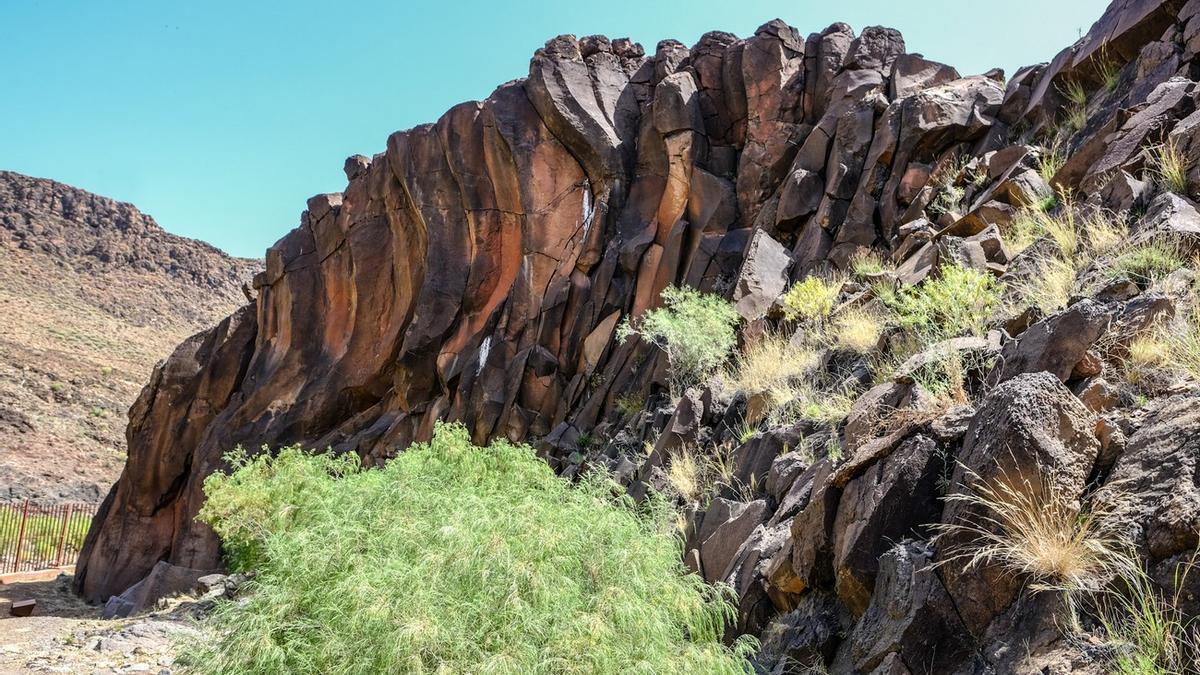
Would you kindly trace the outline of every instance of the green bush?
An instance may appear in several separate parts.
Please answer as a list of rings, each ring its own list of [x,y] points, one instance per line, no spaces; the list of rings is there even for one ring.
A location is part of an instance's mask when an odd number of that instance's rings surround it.
[[[209,619],[210,638],[185,647],[185,666],[199,673],[748,673],[749,640],[728,649],[720,639],[733,613],[728,587],[711,587],[684,568],[665,505],[638,510],[610,481],[593,475],[575,487],[558,478],[529,448],[499,441],[485,448],[473,447],[463,426],[439,425],[430,444],[417,444],[379,470],[359,470],[354,461],[284,449],[277,458],[236,456],[233,474],[217,473],[205,482],[208,501],[200,516],[223,535],[238,568],[252,561],[257,572],[240,599],[219,605]]]
[[[783,296],[782,301],[785,315],[788,320],[820,321],[828,317],[834,308],[843,284],[840,279],[827,280],[815,275],[811,275],[793,285]]]
[[[894,312],[896,321],[902,328],[916,332],[926,343],[957,336],[984,333],[1000,302],[1003,286],[989,274],[957,265],[943,265],[936,277],[931,276],[918,285],[901,288],[897,291],[881,295],[881,299]]]
[[[619,327],[618,337],[622,342],[631,335],[638,335],[666,352],[670,366],[673,392],[680,394],[689,386],[702,382],[726,362],[737,341],[735,328],[741,319],[731,304],[716,295],[701,293],[692,288],[669,286],[662,291],[663,307],[647,311],[636,324],[627,320]]]

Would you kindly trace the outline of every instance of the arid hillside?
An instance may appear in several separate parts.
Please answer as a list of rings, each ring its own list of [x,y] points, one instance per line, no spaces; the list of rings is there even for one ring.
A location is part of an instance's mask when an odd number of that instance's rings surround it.
[[[233,258],[207,244],[170,234],[137,208],[55,182],[0,170],[0,499],[32,497],[98,501],[117,477],[124,462],[126,413],[157,362],[167,356],[179,341],[213,323],[247,301],[240,287],[260,267],[257,261]]]

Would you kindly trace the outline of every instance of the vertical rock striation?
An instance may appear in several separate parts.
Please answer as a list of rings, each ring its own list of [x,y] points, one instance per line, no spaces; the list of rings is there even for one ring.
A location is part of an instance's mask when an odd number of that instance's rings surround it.
[[[1081,40],[1048,63],[1020,70],[1007,84],[999,72],[963,77],[953,68],[907,52],[901,35],[889,28],[834,25],[808,36],[775,19],[746,39],[713,31],[692,47],[664,40],[651,57],[630,40],[560,35],[534,54],[528,78],[502,85],[486,101],[456,105],[435,123],[392,134],[382,154],[348,159],[346,191],[311,198],[300,225],[268,251],[256,302],[184,344],[157,371],[130,414],[128,464],[93,525],[77,568],[77,586],[87,598],[101,600],[139,581],[159,559],[196,569],[218,565],[220,549],[213,532],[194,521],[204,480],[233,446],[300,444],[359,454],[370,465],[430,436],[435,420],[461,420],[479,443],[495,437],[532,442],[563,473],[578,471],[585,436],[619,437],[621,409],[663,390],[665,363],[647,345],[613,339],[619,321],[654,307],[667,284],[685,284],[731,297],[753,327],[785,282],[847,262],[868,248],[895,260],[902,283],[922,280],[942,260],[956,260],[999,274],[1017,270],[998,234],[1018,210],[1051,194],[1027,142],[1059,124],[1069,103],[1061,92],[1069,81],[1099,87],[1102,60],[1120,73],[1120,84],[1067,139],[1074,156],[1053,181],[1102,206],[1130,208],[1137,195],[1140,147],[1170,131],[1192,139],[1185,117],[1195,110],[1193,33],[1200,32],[1200,3],[1116,1]],[[710,579],[730,580],[742,596],[740,630],[759,630],[774,612],[794,624],[782,634],[813,642],[793,649],[830,656],[837,635],[850,635],[837,661],[848,669],[918,673],[919,644],[935,644],[944,632],[958,635],[939,669],[976,656],[1009,603],[964,614],[962,601],[979,579],[934,574],[924,562],[938,551],[914,545],[892,549],[893,542],[943,514],[934,495],[949,445],[960,442],[972,418],[961,418],[865,440],[842,465],[805,465],[786,451],[797,440],[782,429],[740,445],[736,471],[761,493],[747,504],[720,503],[692,536],[688,562]],[[1076,351],[1056,351],[1031,336],[1005,346],[1015,352],[994,406],[1001,410],[1026,390],[1069,411],[1086,437],[1092,423],[1064,383],[1082,372],[1091,337]],[[729,421],[709,392],[692,392],[650,425],[664,431],[641,467],[609,445],[612,468],[637,495],[648,471],[701,430]],[[863,398],[895,406],[911,395],[912,382],[897,379]],[[1087,477],[1096,454],[1091,438],[1086,459],[1070,465],[1077,483]],[[956,180],[964,197],[949,205],[937,199]],[[1023,374],[1053,361],[1056,376]],[[913,597],[925,598],[936,611],[914,611]],[[990,448],[971,426],[973,448]],[[967,340],[962,349],[991,349]]]

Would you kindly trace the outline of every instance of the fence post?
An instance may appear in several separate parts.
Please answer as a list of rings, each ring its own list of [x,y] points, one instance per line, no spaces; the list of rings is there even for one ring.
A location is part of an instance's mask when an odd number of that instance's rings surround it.
[[[27,498],[24,502],[22,510],[22,514],[17,539],[16,550],[14,559],[13,572],[20,572],[20,563],[28,515],[29,509],[29,499]]]
[[[61,567],[62,563],[62,558],[64,551],[69,526],[74,508],[74,504],[70,503],[66,507],[65,513],[60,530],[60,534],[55,561],[55,567]]]

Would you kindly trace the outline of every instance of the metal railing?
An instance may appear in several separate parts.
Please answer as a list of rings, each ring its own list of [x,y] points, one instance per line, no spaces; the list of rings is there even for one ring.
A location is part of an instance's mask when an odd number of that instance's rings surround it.
[[[26,500],[22,502],[0,502],[0,573],[39,571],[74,563],[97,508],[96,504],[73,503],[41,504]]]

